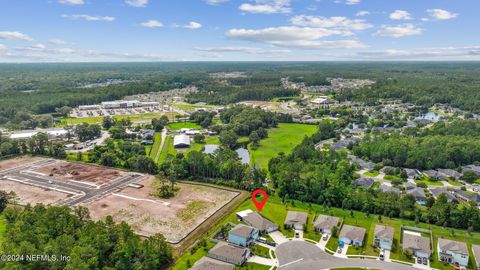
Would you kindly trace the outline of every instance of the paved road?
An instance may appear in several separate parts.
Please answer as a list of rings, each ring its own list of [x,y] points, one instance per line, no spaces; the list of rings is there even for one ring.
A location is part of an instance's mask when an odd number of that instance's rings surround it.
[[[400,270],[407,270],[418,269],[411,266],[397,263],[393,263],[370,259],[345,259],[332,256],[323,251],[316,246],[307,242],[299,241],[290,241],[279,245],[276,249],[276,253],[279,263],[279,269],[284,270],[312,270],[334,268],[357,267],[377,269]]]
[[[81,183],[76,181],[71,181],[63,179],[57,179],[53,177],[40,174],[27,170],[36,166],[43,166],[55,162],[55,160],[44,160],[6,170],[0,172],[0,177],[3,177],[12,181],[16,181],[35,186],[39,186],[48,189],[60,190],[72,194],[76,195],[58,204],[73,206],[83,203],[86,203],[113,192],[118,189],[126,186],[131,183],[138,181],[143,175],[136,173],[129,173],[128,175],[118,178],[111,182],[100,187]]]

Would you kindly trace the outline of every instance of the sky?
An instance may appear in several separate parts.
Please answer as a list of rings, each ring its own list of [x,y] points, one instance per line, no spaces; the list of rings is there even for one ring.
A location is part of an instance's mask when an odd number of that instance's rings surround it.
[[[137,61],[373,61],[396,60],[480,60],[480,39],[479,0],[0,0],[0,62],[118,62]]]

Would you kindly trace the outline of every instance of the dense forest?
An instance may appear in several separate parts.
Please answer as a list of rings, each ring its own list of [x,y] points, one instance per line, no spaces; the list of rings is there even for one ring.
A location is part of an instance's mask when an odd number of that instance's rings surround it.
[[[354,147],[353,151],[357,156],[366,157],[376,163],[382,162],[383,165],[401,167],[424,169],[445,168],[456,169],[464,165],[472,164],[480,160],[480,122],[473,120],[458,120],[448,124],[442,123],[438,123],[430,128],[423,129],[417,128],[409,128],[402,132],[395,132],[388,134],[369,135],[360,145]]]
[[[88,269],[165,269],[173,259],[170,248],[162,235],[158,234],[142,240],[132,230],[129,225],[123,222],[116,224],[110,216],[103,221],[92,221],[89,216],[88,209],[81,207],[77,208],[72,212],[67,206],[59,207],[52,206],[46,207],[40,203],[32,207],[28,205],[23,208],[13,206],[5,209],[3,213],[6,224],[6,230],[1,249],[7,254],[15,254],[19,256],[9,260],[4,258],[0,262],[0,269],[33,269],[37,270],[48,269],[65,269],[69,270]],[[27,257],[36,254],[44,257],[32,260]]]

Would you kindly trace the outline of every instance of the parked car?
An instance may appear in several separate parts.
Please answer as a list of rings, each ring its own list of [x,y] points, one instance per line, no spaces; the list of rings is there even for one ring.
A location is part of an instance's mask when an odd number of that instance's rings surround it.
[[[295,232],[295,238],[299,238],[299,232]]]
[[[342,248],[338,248],[337,253],[342,253]]]
[[[385,257],[385,253],[384,249],[381,249],[379,258],[381,258],[379,259],[383,261]]]
[[[328,239],[328,236],[329,235],[325,234],[322,239],[325,241],[329,240]]]
[[[422,264],[422,258],[421,257],[417,257],[417,264]]]
[[[428,262],[426,257],[423,258],[423,263],[424,265],[428,265]]]

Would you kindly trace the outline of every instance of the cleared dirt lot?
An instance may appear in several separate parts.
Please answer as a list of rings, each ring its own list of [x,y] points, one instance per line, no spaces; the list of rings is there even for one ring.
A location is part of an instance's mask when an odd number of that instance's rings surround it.
[[[42,160],[42,158],[34,157],[19,157],[17,158],[9,159],[0,161],[0,171],[10,169],[24,165],[35,162],[36,161]]]
[[[95,219],[101,219],[108,215],[112,215],[116,222],[124,221],[131,225],[134,230],[139,234],[146,236],[152,235],[158,232],[164,234],[168,241],[172,243],[178,242],[219,209],[235,197],[239,193],[210,187],[182,183],[178,184],[180,190],[174,198],[168,199],[160,199],[150,195],[152,190],[150,187],[154,177],[149,177],[139,182],[145,187],[138,189],[128,187],[87,205],[90,211],[91,216]]]
[[[21,205],[25,205],[29,204],[34,205],[38,203],[42,203],[46,205],[58,202],[65,199],[69,196],[68,194],[48,189],[33,186],[24,184],[18,182],[12,181],[5,179],[0,179],[0,189],[9,192],[14,191],[16,194],[18,199],[17,203]]]
[[[114,180],[119,177],[127,175],[128,173],[123,171],[111,169],[106,168],[93,165],[84,164],[80,163],[75,163],[58,160],[55,163],[33,170],[47,175],[53,174],[54,177],[58,178],[78,181],[92,183],[98,185],[106,184]]]

